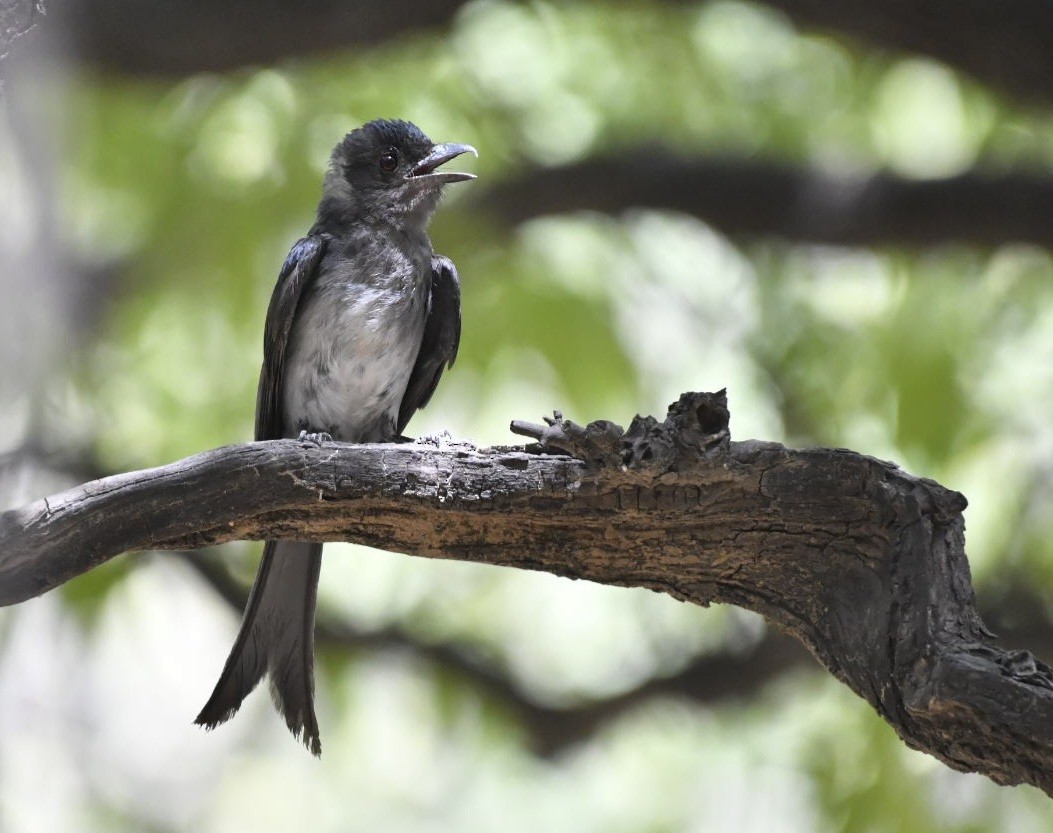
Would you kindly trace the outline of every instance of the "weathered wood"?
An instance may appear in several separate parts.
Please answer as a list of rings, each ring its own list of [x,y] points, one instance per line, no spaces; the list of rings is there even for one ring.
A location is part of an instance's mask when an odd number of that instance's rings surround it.
[[[392,550],[538,570],[615,585],[648,587],[693,603],[728,602],[759,612],[802,641],[827,669],[873,706],[908,743],[963,771],[980,771],[1000,783],[1032,783],[1053,796],[1053,673],[1026,652],[1008,653],[992,646],[977,612],[964,549],[963,496],[881,461],[841,449],[791,450],[775,443],[729,442],[722,394],[682,396],[664,423],[638,417],[626,433],[610,422],[581,427],[557,419],[542,427],[517,422],[517,428],[540,438],[546,447],[571,450],[590,462],[531,448],[480,449],[462,444],[349,445],[333,443],[317,448],[289,440],[224,447],[154,469],[103,478],[0,516],[0,605],[31,599],[125,550],[189,548],[238,539],[296,538],[353,541]]]

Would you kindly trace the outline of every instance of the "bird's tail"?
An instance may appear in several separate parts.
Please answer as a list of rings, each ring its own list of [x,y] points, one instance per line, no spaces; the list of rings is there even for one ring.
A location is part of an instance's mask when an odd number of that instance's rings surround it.
[[[304,742],[313,754],[320,755],[321,747],[313,700],[314,621],[322,545],[287,541],[268,541],[245,611],[239,632],[212,695],[194,722],[211,729],[231,718],[265,674],[269,672],[273,699],[293,735]]]

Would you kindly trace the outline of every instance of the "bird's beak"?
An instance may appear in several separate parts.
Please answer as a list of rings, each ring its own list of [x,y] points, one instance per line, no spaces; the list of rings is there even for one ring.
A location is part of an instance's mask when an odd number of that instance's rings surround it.
[[[453,172],[435,171],[438,167],[460,155],[468,153],[478,157],[478,153],[472,145],[448,143],[434,145],[425,157],[416,164],[407,175],[407,179],[416,180],[423,180],[437,184],[441,184],[471,180],[476,178],[474,174],[459,172]]]

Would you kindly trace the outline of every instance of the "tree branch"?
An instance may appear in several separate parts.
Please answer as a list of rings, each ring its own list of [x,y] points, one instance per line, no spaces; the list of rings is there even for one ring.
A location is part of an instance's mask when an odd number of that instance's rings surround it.
[[[941,180],[915,181],[884,173],[855,178],[753,159],[682,157],[654,147],[565,166],[530,171],[528,176],[493,187],[479,201],[512,223],[547,214],[583,210],[613,213],[638,206],[674,210],[698,216],[729,235],[776,236],[794,240],[851,245],[904,244],[921,246],[955,240],[992,245],[1019,240],[1053,247],[1053,178],[1041,175],[969,173]]]
[[[694,603],[727,602],[758,611],[802,641],[827,669],[870,703],[906,742],[963,771],[980,771],[1000,783],[1031,783],[1053,795],[1053,672],[1028,654],[994,648],[977,613],[964,549],[963,498],[933,482],[908,475],[893,465],[843,450],[793,450],[766,442],[729,443],[723,394],[685,394],[663,422],[638,417],[614,446],[610,422],[581,427],[558,420],[536,430],[549,445],[585,452],[590,462],[523,449],[477,449],[467,446],[329,444],[317,450],[290,440],[229,446],[159,468],[109,477],[0,515],[0,604],[12,604],[33,597],[125,550],[189,548],[242,538],[296,538],[355,541],[383,548],[532,569],[615,585],[648,587]]]

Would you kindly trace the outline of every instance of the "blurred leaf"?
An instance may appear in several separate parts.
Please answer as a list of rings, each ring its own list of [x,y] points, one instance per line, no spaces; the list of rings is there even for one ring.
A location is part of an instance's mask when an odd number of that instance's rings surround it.
[[[140,554],[134,553],[108,560],[96,568],[65,583],[58,588],[58,592],[64,603],[88,628],[95,624],[111,593],[136,567],[135,560]]]

